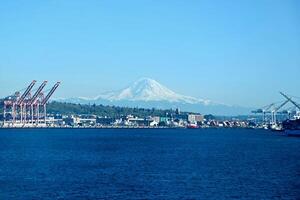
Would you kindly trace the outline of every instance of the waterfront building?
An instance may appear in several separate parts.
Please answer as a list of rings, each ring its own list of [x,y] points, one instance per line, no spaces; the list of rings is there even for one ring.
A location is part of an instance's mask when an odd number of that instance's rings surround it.
[[[97,125],[112,125],[115,121],[116,119],[115,118],[103,117],[97,117],[96,120]]]
[[[190,123],[194,123],[203,122],[204,118],[202,115],[196,114],[189,114],[188,116],[188,120]]]
[[[74,124],[78,126],[95,126],[96,124],[96,116],[94,115],[82,115],[78,116],[74,116],[72,117],[73,119]]]

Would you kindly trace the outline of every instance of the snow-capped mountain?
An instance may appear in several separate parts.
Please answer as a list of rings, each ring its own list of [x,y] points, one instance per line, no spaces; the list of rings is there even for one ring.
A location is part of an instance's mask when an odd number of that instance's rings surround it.
[[[178,94],[164,86],[152,79],[146,78],[141,78],[130,86],[122,90],[115,92],[110,92],[99,95],[96,99],[105,99],[111,101],[119,101],[123,100],[130,101],[144,101],[148,102],[153,101],[157,101],[178,102],[192,104],[200,103],[209,104],[210,101],[207,101],[191,97]]]
[[[63,99],[58,100],[72,103],[91,104],[100,104],[107,105],[126,106],[131,107],[158,108],[162,109],[173,108],[179,108],[182,110],[196,112],[215,114],[222,115],[226,115],[247,114],[248,109],[243,108],[235,106],[230,106],[222,104],[215,103],[209,100],[200,99],[192,97],[179,94],[164,86],[152,79],[148,78],[141,78],[135,82],[131,85],[121,90],[102,93],[94,98],[79,97],[75,98]]]

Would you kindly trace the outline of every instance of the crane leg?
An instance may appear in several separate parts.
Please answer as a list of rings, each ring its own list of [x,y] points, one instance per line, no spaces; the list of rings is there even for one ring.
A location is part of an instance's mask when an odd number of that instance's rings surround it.
[[[44,104],[44,122],[46,126],[46,104]]]
[[[39,126],[39,105],[37,105],[37,123]]]

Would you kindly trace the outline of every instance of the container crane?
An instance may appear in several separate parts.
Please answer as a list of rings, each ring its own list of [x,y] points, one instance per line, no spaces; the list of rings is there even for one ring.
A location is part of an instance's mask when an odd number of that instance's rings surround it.
[[[60,82],[58,82],[51,88],[49,93],[45,96],[43,95],[47,92],[43,91],[43,90],[47,84],[47,81],[43,81],[43,83],[38,87],[36,91],[32,92],[33,89],[37,81],[33,80],[27,87],[14,93],[3,99],[3,112],[4,126],[22,127],[31,125],[28,123],[39,125],[40,121],[40,106],[44,106],[45,125],[46,123],[46,105],[48,101],[60,84]],[[26,119],[28,116],[28,120]],[[6,119],[8,119],[7,121],[6,123]]]
[[[300,112],[300,105],[294,101],[293,101],[291,97],[289,97],[282,92],[280,92],[280,94],[290,101],[292,104],[296,106],[296,109],[297,107]],[[300,118],[300,113],[298,112],[297,111],[295,117]]]
[[[273,110],[272,111],[272,124],[276,124],[277,119],[276,121],[277,110],[278,111],[280,109],[290,101],[288,100],[285,101]]]
[[[274,103],[273,103],[269,105],[264,109],[262,110],[263,114],[263,119],[265,123],[266,120],[266,111],[267,113],[270,109],[272,107],[276,104]]]
[[[36,80],[33,80],[27,88],[26,90],[22,95],[17,101],[16,104],[19,105],[22,103],[29,93],[35,84],[36,82]]]
[[[32,97],[29,102],[29,104],[31,107],[31,121],[33,124],[34,112],[34,105],[36,105],[37,118],[39,121],[39,106],[37,105],[36,104],[38,98],[44,87],[46,86],[47,82],[48,81],[44,81],[39,87]]]
[[[60,83],[61,82],[57,82],[52,88],[48,94],[46,96],[41,102],[41,106],[43,106],[44,112],[44,121],[46,125],[46,105],[48,101],[58,87],[59,87]]]
[[[37,100],[39,95],[45,86],[46,86],[47,82],[48,81],[44,81],[39,87],[30,100],[29,104],[31,105],[35,103],[36,103]]]
[[[18,98],[14,106],[14,103],[13,106],[13,121],[15,121],[17,107],[20,106],[20,120],[22,124],[24,112],[23,108],[23,104],[25,99],[28,95],[32,89],[36,82],[36,80],[33,80],[27,88],[20,98]],[[25,106],[25,116],[26,114],[26,104]]]
[[[271,103],[270,105],[265,106],[262,108],[252,111],[252,113],[257,114],[262,114],[263,116],[263,122],[267,121],[266,120],[266,113],[267,113],[271,112],[269,111],[271,107],[272,107],[276,104],[275,103]]]
[[[292,98],[289,97],[285,94],[281,92],[279,93],[283,96],[289,101],[293,104],[300,110],[300,105],[294,101],[293,102]]]

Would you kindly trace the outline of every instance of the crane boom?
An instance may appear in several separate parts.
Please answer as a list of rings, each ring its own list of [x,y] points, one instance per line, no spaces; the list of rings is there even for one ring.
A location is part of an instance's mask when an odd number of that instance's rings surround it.
[[[286,100],[286,101],[281,104],[281,105],[276,108],[275,109],[274,111],[276,112],[289,102],[289,100]]]
[[[272,104],[265,106],[262,108],[252,111],[252,113],[256,113],[254,114],[260,113],[264,113],[268,112],[271,107],[275,105],[275,103],[272,103]]]
[[[291,98],[284,94],[285,93],[280,92],[281,95],[283,96],[289,101],[293,104],[299,109],[300,109],[300,105],[291,99]]]
[[[38,97],[41,92],[46,85],[47,83],[47,81],[44,81],[39,87],[31,99],[30,102],[31,105],[34,104]]]
[[[268,111],[271,107],[275,105],[275,103],[273,103],[269,105],[264,109],[264,111]]]
[[[36,80],[33,80],[29,86],[28,86],[26,90],[23,94],[18,100],[17,103],[18,105],[22,103],[29,93],[35,84],[36,82]]]
[[[41,105],[45,105],[55,91],[58,87],[60,84],[60,82],[57,82],[52,88],[45,98],[42,100]]]

